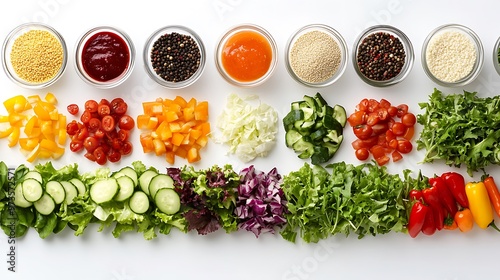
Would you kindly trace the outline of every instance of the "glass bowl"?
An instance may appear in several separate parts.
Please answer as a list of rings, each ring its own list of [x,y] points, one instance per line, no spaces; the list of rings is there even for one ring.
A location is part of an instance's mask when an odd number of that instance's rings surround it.
[[[311,24],[298,29],[290,38],[287,43],[285,48],[286,52],[285,61],[286,68],[293,79],[301,84],[311,87],[325,87],[330,85],[337,81],[342,75],[346,69],[348,52],[347,44],[342,36],[334,29],[329,26],[321,24]]]
[[[37,89],[48,87],[61,78],[66,68],[67,62],[67,46],[62,36],[53,28],[45,24],[39,23],[26,23],[18,26],[8,34],[3,44],[2,51],[2,65],[8,77],[15,83],[24,88]],[[29,44],[31,42],[43,43],[37,47]],[[53,49],[49,53],[47,51],[51,45]],[[15,54],[25,54],[21,56]]]
[[[75,66],[78,74],[83,81],[95,87],[104,89],[116,87],[125,81],[131,74],[134,66],[135,56],[135,49],[131,39],[126,33],[116,28],[108,26],[99,26],[89,30],[82,35],[77,42],[75,56]]]
[[[464,26],[456,24],[446,24],[435,29],[428,35],[423,44],[422,51],[422,64],[424,71],[428,77],[436,83],[443,86],[463,86],[468,84],[477,78],[482,68],[484,58],[483,47],[479,37],[470,29]],[[470,41],[470,45],[464,45],[464,40]],[[449,50],[454,53],[444,52],[443,55],[443,50]],[[440,55],[435,61],[433,55]],[[434,49],[439,50],[434,53]],[[463,52],[469,50],[469,52]]]
[[[493,61],[494,67],[498,74],[500,75],[500,37],[499,37],[496,42],[493,49]]]
[[[413,65],[414,57],[414,52],[413,47],[408,37],[401,31],[393,26],[385,25],[377,25],[368,28],[361,33],[356,40],[354,45],[352,58],[355,70],[359,77],[365,82],[370,85],[378,87],[384,87],[397,84],[404,80],[409,73]],[[397,56],[398,52],[390,49],[383,53],[386,61],[382,63],[378,64],[380,51],[376,48],[380,48],[379,44],[373,43],[377,51],[375,52],[366,54],[366,62],[362,63],[360,55],[365,54],[365,49],[369,47],[370,40],[376,36],[379,37],[378,39],[386,40],[392,44],[399,41],[404,52],[404,56],[401,55]],[[390,68],[377,69],[380,65]],[[364,64],[367,66],[367,69],[361,66]],[[394,38],[399,39],[394,41]],[[403,58],[403,63],[400,62]],[[367,73],[368,70],[372,73]]]
[[[224,79],[231,84],[242,87],[253,87],[262,84],[271,77],[276,67],[278,56],[277,45],[270,33],[260,26],[252,24],[243,24],[231,28],[223,35],[216,46],[215,55],[215,61],[217,70]],[[228,72],[235,70],[240,70],[240,73],[249,73],[248,69],[260,69],[259,73],[253,73],[250,77],[238,78]],[[256,65],[251,59],[242,59],[240,58],[248,53],[256,54],[256,58],[265,62],[261,65]],[[234,55],[232,59],[236,64],[234,69],[230,69],[224,62],[224,55]],[[261,46],[242,45],[250,41],[258,42]],[[251,40],[242,36],[246,35],[254,36]],[[268,48],[268,50],[262,50],[262,48]],[[267,53],[262,53],[262,51],[267,51]]]
[[[204,45],[200,37],[192,30],[186,27],[177,25],[173,25],[160,28],[149,37],[146,42],[143,53],[143,59],[147,74],[155,81],[163,87],[171,89],[178,89],[186,87],[197,81],[201,76],[205,68],[206,54]],[[177,45],[162,45],[168,43],[169,38],[175,38],[183,41]],[[156,49],[162,47],[166,50],[166,54],[156,52]],[[185,51],[179,55],[175,47]],[[186,45],[191,46],[191,50],[184,49]],[[189,58],[186,60],[182,54]],[[157,63],[154,61],[162,61]]]

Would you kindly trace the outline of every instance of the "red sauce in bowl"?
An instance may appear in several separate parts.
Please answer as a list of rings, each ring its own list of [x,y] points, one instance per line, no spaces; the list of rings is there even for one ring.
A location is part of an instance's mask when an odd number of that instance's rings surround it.
[[[130,51],[124,39],[115,33],[106,31],[107,32],[99,32],[91,36],[86,42],[83,48],[82,55],[82,62],[83,68],[88,75],[93,79],[100,82],[105,82],[118,77],[125,72],[129,65],[130,61]]]

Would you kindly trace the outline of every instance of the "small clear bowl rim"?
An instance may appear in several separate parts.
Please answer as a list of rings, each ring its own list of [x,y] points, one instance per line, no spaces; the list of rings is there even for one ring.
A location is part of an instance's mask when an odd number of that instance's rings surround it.
[[[423,69],[427,76],[434,82],[439,85],[449,87],[454,87],[463,86],[468,84],[475,80],[479,75],[482,69],[484,61],[484,49],[481,41],[477,34],[471,29],[463,25],[459,24],[444,24],[433,29],[424,40],[421,53],[421,61]],[[426,53],[428,45],[430,41],[434,36],[440,32],[446,31],[448,29],[454,29],[459,30],[468,35],[469,37],[475,45],[476,49],[476,61],[472,70],[469,74],[460,80],[453,82],[447,82],[440,80],[432,74],[427,64],[426,57]]]
[[[257,86],[262,84],[270,78],[274,72],[276,68],[278,59],[278,47],[274,38],[267,30],[262,27],[258,25],[249,23],[236,25],[228,29],[220,38],[215,49],[215,61],[216,67],[221,76],[228,82],[233,85],[243,87],[252,87]],[[272,58],[271,63],[267,72],[263,76],[256,80],[248,82],[241,82],[234,79],[225,71],[221,61],[221,53],[226,41],[233,35],[241,31],[245,31],[246,30],[250,30],[258,33],[265,37],[268,41],[270,45],[272,53]]]
[[[201,38],[194,30],[182,25],[168,25],[158,29],[151,34],[146,41],[143,51],[143,60],[147,75],[160,85],[169,89],[181,89],[189,86],[195,83],[202,75],[204,71],[206,63],[206,50],[203,42]],[[197,44],[200,51],[200,64],[196,72],[189,78],[183,81],[177,82],[170,82],[163,79],[153,70],[150,58],[151,48],[158,38],[165,34],[171,33],[176,32],[185,35],[191,36]]]
[[[408,76],[412,69],[414,62],[414,49],[410,39],[408,38],[406,34],[399,29],[393,26],[389,25],[376,25],[369,27],[360,33],[355,41],[353,49],[352,60],[355,71],[362,80],[368,84],[372,86],[379,87],[385,87],[397,84],[401,82]],[[383,32],[388,33],[397,37],[401,42],[405,50],[406,60],[404,65],[399,74],[392,78],[387,80],[381,81],[373,80],[366,77],[359,69],[357,65],[357,58],[358,48],[363,39],[368,36],[377,32]]]
[[[285,57],[285,65],[288,72],[293,79],[299,83],[308,86],[317,88],[330,86],[340,79],[347,67],[348,55],[349,53],[347,44],[344,38],[337,30],[332,27],[328,25],[324,24],[314,23],[316,24],[309,24],[302,27],[293,32],[286,44],[285,49],[286,54]],[[322,82],[316,83],[311,83],[303,80],[295,74],[291,66],[290,61],[290,52],[296,41],[301,36],[309,32],[315,31],[317,30],[325,33],[332,37],[336,42],[338,44],[341,51],[341,62],[336,72],[328,79]]]
[[[75,49],[75,65],[76,71],[79,77],[88,84],[102,89],[107,89],[115,87],[121,84],[130,76],[133,71],[135,63],[135,48],[133,43],[129,35],[120,29],[112,26],[98,26],[90,29],[85,32],[81,35],[77,41]],[[82,56],[83,48],[90,37],[100,32],[104,32],[109,31],[114,33],[123,39],[127,45],[129,52],[129,61],[127,69],[123,73],[117,77],[107,81],[103,82],[92,79],[85,71],[82,64]]]
[[[47,24],[39,22],[27,22],[19,25],[9,32],[4,41],[2,48],[2,66],[9,79],[19,86],[29,89],[40,89],[48,87],[57,82],[63,75],[66,69],[68,57],[68,51],[66,43],[62,35],[53,27]],[[9,54],[5,53],[11,49],[13,42],[21,35],[31,30],[44,30],[49,32],[56,37],[61,44],[63,52],[63,59],[62,64],[59,70],[53,78],[47,81],[40,83],[30,83],[20,78],[8,64],[10,61]],[[26,31],[21,33],[24,29]]]
[[[494,67],[498,74],[500,75],[500,65],[499,58],[500,40],[500,36],[495,43],[493,50],[493,61]]]

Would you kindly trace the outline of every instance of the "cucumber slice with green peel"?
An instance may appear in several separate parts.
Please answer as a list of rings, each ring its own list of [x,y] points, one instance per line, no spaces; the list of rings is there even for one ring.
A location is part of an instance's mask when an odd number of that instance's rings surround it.
[[[68,181],[73,184],[76,188],[78,192],[78,195],[82,196],[86,194],[87,189],[85,185],[80,179],[76,178],[73,178]]]
[[[45,192],[51,196],[56,204],[60,204],[64,202],[65,200],[66,194],[64,189],[61,183],[56,181],[48,181],[45,187]]]
[[[148,195],[149,195],[149,185],[153,177],[154,177],[159,174],[158,173],[152,170],[148,170],[141,174],[141,175],[138,180],[139,180],[139,185],[142,191]]]
[[[333,108],[334,113],[333,115],[336,120],[340,123],[342,127],[345,127],[347,120],[347,115],[344,107],[343,107],[339,105],[335,105]]]
[[[19,206],[17,207],[27,208],[32,206],[33,204],[25,199],[22,192],[22,185],[23,184],[19,183],[15,186],[14,193],[14,205]]]
[[[90,197],[95,203],[100,204],[111,201],[115,197],[119,190],[119,187],[116,178],[108,178],[106,179],[98,180],[91,186],[90,191]]]
[[[163,213],[171,215],[177,213],[180,209],[180,205],[181,205],[179,196],[175,190],[166,188],[158,190],[158,191],[155,197],[155,203],[158,209]]]
[[[166,188],[172,189],[174,188],[174,184],[173,179],[169,176],[165,174],[159,174],[157,175],[151,179],[149,186],[149,193],[150,197],[154,199],[158,191],[158,190]]]
[[[37,181],[42,184],[43,182],[42,176],[38,171],[30,170],[32,171],[28,171],[23,177],[23,180],[29,179],[33,179]]]
[[[120,177],[125,176],[127,176],[133,180],[134,184],[134,186],[137,186],[138,184],[138,177],[137,173],[133,168],[129,167],[125,167],[113,174],[113,177],[117,179]]]
[[[53,199],[49,194],[45,193],[44,193],[41,198],[34,203],[34,207],[40,214],[44,215],[48,215],[54,212],[55,208],[55,203]]]
[[[119,188],[119,189],[118,193],[114,199],[114,200],[119,201],[124,201],[132,196],[134,192],[135,186],[136,186],[132,178],[129,177],[125,175],[123,176],[119,176],[116,180],[118,184]]]
[[[66,195],[65,198],[65,202],[67,205],[71,205],[73,203],[74,199],[74,198],[78,196],[78,191],[74,185],[68,181],[61,181],[60,183],[64,189]]]
[[[147,194],[146,194],[142,191],[135,191],[129,200],[129,206],[132,211],[137,214],[143,214],[148,211],[150,204],[149,198]]]
[[[24,180],[21,184],[22,184],[22,193],[25,199],[30,202],[34,202],[40,199],[42,196],[44,192],[43,188],[41,183],[35,179],[31,178],[29,178]]]

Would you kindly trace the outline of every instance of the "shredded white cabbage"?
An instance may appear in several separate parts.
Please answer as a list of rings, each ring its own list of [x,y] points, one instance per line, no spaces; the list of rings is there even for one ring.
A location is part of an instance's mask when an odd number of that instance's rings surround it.
[[[259,99],[256,95],[249,96],[244,99],[233,93],[228,96],[226,106],[217,120],[217,127],[221,133],[220,135],[211,135],[216,143],[223,143],[229,146],[229,153],[235,154],[242,162],[248,162],[258,157],[266,157],[276,142],[276,135],[278,131],[278,115],[275,109],[270,106],[259,101],[259,105],[254,107],[247,101]]]

